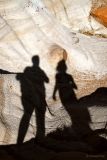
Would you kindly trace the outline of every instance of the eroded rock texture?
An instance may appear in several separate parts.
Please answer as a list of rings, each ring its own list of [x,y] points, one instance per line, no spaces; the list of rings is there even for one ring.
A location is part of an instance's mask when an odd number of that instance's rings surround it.
[[[0,1],[0,74],[0,134],[1,132],[0,141],[1,144],[6,144],[17,143],[17,138],[19,134],[20,125],[23,115],[26,111],[25,106],[32,109],[25,119],[25,123],[30,124],[23,141],[26,141],[36,137],[38,125],[35,122],[35,114],[33,106],[38,102],[39,97],[35,91],[33,77],[37,73],[36,80],[36,88],[41,94],[41,90],[43,90],[42,98],[44,95],[45,97],[47,105],[45,116],[45,133],[47,138],[56,138],[49,143],[46,138],[44,145],[49,148],[53,147],[52,150],[65,151],[81,151],[89,152],[99,150],[100,145],[105,144],[101,147],[103,148],[106,143],[106,139],[107,107],[107,48],[107,28],[93,16],[94,11],[101,7],[105,7],[107,3],[106,1],[88,0],[56,0],[52,1],[48,0],[25,0],[21,1],[11,0]],[[72,76],[77,87],[75,87],[76,102],[71,104],[71,100],[65,103],[61,103],[61,98],[60,94],[56,93],[56,102],[54,99],[53,94],[56,78],[55,80],[56,73],[61,72],[72,75]],[[36,56],[39,57],[40,62],[36,64],[36,73],[32,71],[34,64],[32,57]],[[63,58],[66,62],[67,72],[63,67],[58,69],[57,65]],[[44,77],[45,85],[38,85],[43,77],[43,72],[45,76]],[[60,145],[59,139],[70,141],[68,146],[68,142],[64,142]],[[24,75],[25,71],[30,69],[30,74]],[[68,86],[68,93],[66,90],[64,98],[67,94],[68,96],[69,88]],[[104,143],[99,143],[103,141],[100,137],[104,137]]]
[[[99,34],[106,36],[106,28],[90,16],[92,5],[92,1],[88,0],[86,1],[55,1],[55,4],[49,5],[47,4],[51,1],[18,1],[20,2],[12,1],[5,1],[1,2],[1,7],[0,11],[1,15],[1,38],[2,42],[0,47],[1,51],[0,60],[1,58],[0,68],[11,71],[22,72],[26,66],[31,65],[31,57],[36,54],[39,54],[41,61],[41,65],[44,69],[44,64],[47,64],[48,72],[52,72],[56,69],[51,67],[50,62],[50,56],[48,60],[48,55],[51,54],[51,49],[55,44],[67,50],[68,54],[68,62],[71,69],[71,64],[76,69],[87,72],[88,71],[97,72],[101,74],[106,74],[106,39],[100,38],[93,36],[87,36],[83,34],[74,33],[74,31],[89,33],[93,35]],[[64,16],[66,20],[66,16],[60,15],[60,13],[66,14],[65,11],[68,12],[68,16],[70,16],[70,21],[69,19],[70,24],[69,26],[65,25],[68,23],[63,22]],[[57,12],[56,16],[50,12],[51,6],[56,7]],[[61,16],[62,22],[57,16],[57,14]],[[10,61],[12,56],[12,62]]]

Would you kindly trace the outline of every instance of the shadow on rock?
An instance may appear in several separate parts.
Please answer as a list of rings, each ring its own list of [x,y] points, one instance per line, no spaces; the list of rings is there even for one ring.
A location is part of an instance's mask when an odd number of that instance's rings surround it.
[[[107,107],[107,88],[106,87],[102,87],[97,89],[95,89],[97,90],[89,95],[83,97],[79,99],[79,103],[82,105],[86,105],[87,107],[91,107],[95,106],[100,107],[105,107],[103,106]]]

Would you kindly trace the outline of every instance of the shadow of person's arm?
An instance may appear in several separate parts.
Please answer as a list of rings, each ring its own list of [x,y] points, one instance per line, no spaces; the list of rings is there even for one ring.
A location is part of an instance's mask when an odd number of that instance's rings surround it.
[[[0,69],[0,74],[11,74],[13,73],[6,70]]]
[[[58,89],[57,84],[56,82],[54,89],[52,98],[54,98],[52,99],[56,101],[56,93]]]
[[[78,89],[76,83],[74,81],[73,77],[71,77],[72,81],[72,86],[74,89]]]
[[[44,82],[49,83],[49,79],[45,72],[44,72],[42,69],[40,73],[41,77],[41,78]]]
[[[46,79],[44,79],[46,83],[49,83],[49,79],[45,73],[45,77],[44,78]]]

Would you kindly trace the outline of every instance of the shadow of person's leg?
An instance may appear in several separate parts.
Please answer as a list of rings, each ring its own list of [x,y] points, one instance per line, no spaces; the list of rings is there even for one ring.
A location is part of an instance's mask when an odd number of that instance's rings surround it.
[[[25,103],[24,101],[24,113],[21,120],[19,127],[19,130],[18,134],[17,143],[19,145],[23,143],[25,136],[27,132],[27,130],[29,126],[30,119],[32,115],[34,108],[35,107],[32,107],[30,103],[29,106],[27,102]]]
[[[43,106],[41,109],[37,109],[35,110],[36,114],[35,112],[36,116],[36,121],[37,127],[36,130],[37,128],[36,136],[36,140],[40,140],[44,138],[45,136],[45,119],[46,105],[43,109]]]

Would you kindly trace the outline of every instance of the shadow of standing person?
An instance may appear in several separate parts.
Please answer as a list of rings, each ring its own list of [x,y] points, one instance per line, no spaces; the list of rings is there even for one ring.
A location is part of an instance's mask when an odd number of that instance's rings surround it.
[[[43,70],[39,67],[39,55],[38,57],[37,55],[32,58],[33,66],[31,67],[27,67],[22,75],[20,74],[17,75],[17,79],[19,80],[21,85],[21,89],[22,97],[21,96],[23,106],[24,108],[24,113],[21,120],[19,128],[18,138],[17,139],[17,143],[19,144],[23,143],[25,137],[29,124],[33,111],[35,111],[36,121],[36,130],[37,128],[36,134],[36,138],[39,139],[44,138],[45,134],[45,113],[47,104],[45,98],[45,87],[44,83],[46,82],[47,84],[49,81],[49,80],[47,76]]]
[[[74,89],[77,89],[77,87],[72,76],[70,74],[66,73],[67,67],[65,61],[66,60],[63,60],[59,61],[59,62],[56,69],[57,71],[57,73],[55,79],[56,77],[56,83],[54,89],[53,95],[53,99],[56,100],[56,94],[57,90],[59,91],[59,95],[61,102],[64,106],[67,104],[77,103],[77,99],[75,94]]]
[[[72,127],[74,131],[78,138],[78,134],[81,138],[82,137],[88,133],[93,131],[89,128],[89,124],[91,120],[90,115],[86,106],[79,106],[81,105],[79,101],[76,96],[74,89],[77,89],[77,85],[75,83],[73,78],[70,74],[66,73],[67,67],[65,61],[66,60],[60,60],[58,64],[56,69],[57,69],[56,77],[56,81],[53,93],[53,99],[56,100],[56,95],[57,89],[59,93],[59,97],[60,99],[62,104],[69,115],[70,118],[72,123]]]
[[[59,92],[59,96],[63,106],[68,113],[71,119],[72,124],[71,128],[72,128],[76,136],[77,140],[82,141],[86,143],[91,146],[96,152],[103,151],[107,148],[107,143],[105,138],[99,136],[97,132],[96,133],[90,128],[91,118],[90,114],[87,107],[88,105],[88,103],[84,103],[81,99],[79,100],[77,99],[75,94],[74,89],[77,89],[77,87],[71,75],[70,75],[66,73],[67,67],[65,61],[66,60],[60,60],[57,66],[56,83],[54,89],[53,95],[53,99],[56,100],[56,93],[57,89]]]

